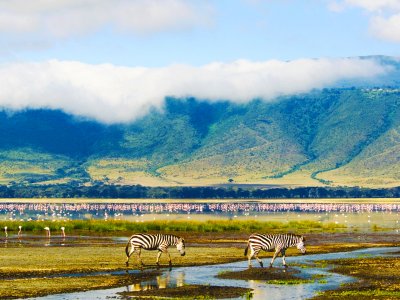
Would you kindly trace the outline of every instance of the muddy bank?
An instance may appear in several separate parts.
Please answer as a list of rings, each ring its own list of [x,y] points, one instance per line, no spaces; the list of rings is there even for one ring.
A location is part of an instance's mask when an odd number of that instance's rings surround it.
[[[334,264],[333,272],[356,277],[357,281],[343,285],[339,289],[331,291],[326,291],[313,298],[318,300],[327,299],[400,299],[400,259],[398,253],[394,253],[395,257],[385,257],[371,258],[365,257],[350,259],[344,259],[327,261]],[[324,261],[320,263],[327,263]]]
[[[151,280],[162,273],[158,271],[148,271],[135,274],[119,275],[105,275],[93,276],[77,277],[29,278],[10,280],[1,280],[0,287],[0,299],[13,299],[22,298],[37,297],[55,294],[64,293],[76,292],[101,289],[124,286],[130,285],[142,282],[144,280]]]
[[[246,288],[235,287],[225,286],[215,286],[193,285],[187,285],[179,287],[151,290],[119,293],[120,295],[133,297],[135,299],[173,298],[186,299],[216,299],[237,298],[243,296],[247,294],[250,297],[252,289]]]
[[[49,246],[48,239],[39,237],[35,238],[35,244],[27,246],[22,243],[11,245],[12,243],[4,244],[0,249],[0,292],[0,298],[15,297],[23,298],[35,296],[128,285],[131,278],[111,273],[115,271],[125,271],[125,243],[127,238],[105,237],[98,237],[92,236],[88,238],[80,236],[65,239],[62,245],[55,242],[60,242],[59,238],[51,238]],[[186,256],[182,257],[172,246],[170,250],[173,268],[195,266],[220,264],[245,260],[244,251],[248,234],[214,233],[198,235],[187,236],[187,243]],[[307,249],[308,254],[330,253],[355,250],[360,248],[390,246],[399,246],[399,235],[365,235],[360,242],[359,234],[327,234],[313,234],[307,235]],[[156,251],[142,251],[142,258],[146,266],[147,271],[155,269]],[[137,271],[136,258],[132,257],[129,269],[132,273]],[[164,254],[161,258],[161,266],[168,269],[168,259]],[[290,248],[287,252],[288,257],[300,254],[295,248]],[[261,252],[260,258],[270,258],[273,253]],[[211,241],[213,234],[216,238]],[[374,239],[374,243],[367,243]],[[146,279],[136,278],[140,281]],[[209,238],[210,242],[204,242]]]

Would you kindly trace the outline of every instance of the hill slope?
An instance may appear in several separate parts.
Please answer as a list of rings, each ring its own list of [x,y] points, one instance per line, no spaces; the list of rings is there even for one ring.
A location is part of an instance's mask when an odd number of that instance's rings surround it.
[[[373,83],[352,87],[332,88],[289,97],[284,97],[268,103],[258,100],[245,104],[236,104],[225,101],[214,103],[192,99],[167,99],[164,111],[154,111],[143,118],[132,123],[109,126],[92,121],[78,118],[59,111],[41,109],[15,112],[0,111],[0,183],[37,183],[42,184],[68,182],[80,183],[98,181],[123,184],[162,185],[196,185],[219,184],[230,182],[256,184],[319,185],[342,185],[379,187],[398,186],[400,181],[400,91],[397,87],[399,79],[395,78],[379,78],[380,88],[372,88]],[[387,82],[391,86],[384,86],[382,82]]]

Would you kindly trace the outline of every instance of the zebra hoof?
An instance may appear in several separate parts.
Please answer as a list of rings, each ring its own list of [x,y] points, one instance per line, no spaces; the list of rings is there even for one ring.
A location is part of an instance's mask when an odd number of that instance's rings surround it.
[[[285,264],[284,266],[283,264],[284,268],[288,268],[289,267]]]
[[[126,263],[126,267],[129,267],[129,263],[127,261]]]
[[[261,268],[265,267],[263,266],[263,262],[260,262],[260,263]]]

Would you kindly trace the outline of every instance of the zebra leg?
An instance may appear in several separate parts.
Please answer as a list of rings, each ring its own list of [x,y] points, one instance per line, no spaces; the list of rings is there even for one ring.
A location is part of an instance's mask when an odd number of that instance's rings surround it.
[[[172,263],[170,254],[167,250],[165,251],[168,255],[169,259],[169,266],[172,267]]]
[[[281,250],[281,249],[278,248],[278,250],[277,248],[270,263],[270,267],[272,267],[273,264],[275,259]]]
[[[129,260],[131,256],[133,253],[134,251],[135,253],[135,249],[132,245],[131,247],[128,251],[129,243],[126,248],[126,253],[127,257],[126,262],[126,267],[130,266],[129,265]]]
[[[138,264],[140,265],[141,269],[142,269],[145,264],[143,262],[140,255],[141,255],[141,248],[138,248],[137,251],[137,256]]]
[[[248,267],[251,268],[252,266],[251,260],[255,252],[252,246],[252,245],[247,246],[251,249],[250,250],[248,253]]]
[[[170,254],[166,249],[165,253],[167,253],[169,258],[169,268],[171,271],[172,267],[172,263]]]
[[[254,256],[259,263],[261,267],[263,267],[263,263],[259,257],[258,258],[258,253],[259,253],[261,249],[260,247],[256,247],[250,246],[250,250],[248,258],[249,263],[249,267],[252,267],[251,260],[252,256],[253,258]]]
[[[161,256],[162,252],[163,253],[160,249],[157,256],[156,264],[158,268],[160,267],[159,260]]]
[[[286,265],[285,256],[285,249],[283,249],[281,250],[282,260],[283,265],[286,269],[288,266]]]
[[[258,252],[254,254],[254,256],[257,260],[262,268],[263,268],[263,264],[262,260],[258,257],[258,253],[260,252]]]

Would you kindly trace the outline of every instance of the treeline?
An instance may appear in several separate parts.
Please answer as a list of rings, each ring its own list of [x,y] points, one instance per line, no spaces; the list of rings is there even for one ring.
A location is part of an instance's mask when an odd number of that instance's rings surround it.
[[[309,187],[287,188],[257,188],[251,187],[247,188],[231,186],[233,187],[147,187],[139,185],[130,186],[122,185],[97,184],[89,186],[69,184],[60,184],[58,185],[26,185],[0,186],[0,198],[147,198],[198,199],[252,199],[275,198],[400,198],[400,187],[381,189],[373,189],[353,187],[336,188],[332,187]]]

